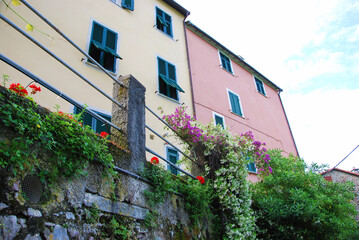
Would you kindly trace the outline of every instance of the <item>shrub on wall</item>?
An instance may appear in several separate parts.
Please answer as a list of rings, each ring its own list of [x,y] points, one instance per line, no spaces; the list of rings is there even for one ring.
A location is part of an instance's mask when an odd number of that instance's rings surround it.
[[[87,126],[84,126],[78,122],[78,116],[74,116],[60,112],[53,113],[37,106],[37,105],[28,95],[27,91],[21,85],[12,84],[9,89],[0,88],[0,118],[2,124],[18,133],[19,137],[12,140],[0,141],[0,166],[4,168],[9,167],[15,175],[19,172],[24,170],[28,171],[39,170],[41,176],[47,176],[51,181],[60,176],[70,177],[79,174],[84,174],[84,170],[88,162],[96,159],[102,163],[109,174],[114,175],[117,173],[113,170],[113,159],[109,152],[106,139],[97,135]],[[47,161],[38,164],[46,151],[47,155]],[[33,85],[32,91],[40,89]]]

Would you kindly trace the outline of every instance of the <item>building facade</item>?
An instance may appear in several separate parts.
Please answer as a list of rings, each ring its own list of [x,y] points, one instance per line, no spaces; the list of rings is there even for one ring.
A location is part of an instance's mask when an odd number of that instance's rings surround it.
[[[131,74],[146,87],[146,106],[158,113],[157,108],[161,107],[165,114],[174,112],[175,108],[183,104],[190,106],[189,112],[192,113],[192,100],[186,49],[184,22],[189,12],[172,0],[80,0],[76,1],[64,0],[35,1],[28,0],[31,5],[102,66],[115,78]],[[111,119],[111,112],[112,102],[67,69],[6,23],[0,19],[0,45],[1,53],[50,84],[55,88],[91,109],[107,119]],[[112,96],[113,80],[109,77],[87,58],[79,52],[32,12],[23,4],[16,6],[8,5],[34,27],[33,31],[26,32],[110,96]],[[81,111],[44,88],[41,93],[33,96],[36,102],[54,111],[54,106],[59,106],[62,112],[77,113]],[[152,132],[146,131],[147,147],[163,156],[175,152]],[[32,80],[0,61],[0,73],[9,75],[11,80],[8,84],[18,82],[24,86],[28,85]],[[0,13],[24,30],[27,24],[4,4],[0,1]],[[147,111],[146,118],[147,125],[160,134],[164,135],[164,125]],[[108,130],[105,125],[88,115],[83,120],[99,132]]]
[[[212,122],[215,124],[220,124],[234,134],[239,135],[246,132],[251,131],[256,139],[262,142],[265,142],[268,148],[277,148],[283,150],[285,154],[289,155],[291,153],[298,155],[297,149],[290,128],[279,94],[282,90],[277,86],[244,61],[241,57],[236,55],[218,42],[199,28],[190,22],[186,22],[187,31],[188,51],[193,92],[193,106],[197,119],[205,124]],[[249,166],[249,171],[256,172],[254,166]]]
[[[358,213],[356,217],[356,221],[359,221],[359,173],[358,173],[354,171],[348,171],[336,168],[333,168],[321,173],[325,180],[330,181],[336,183],[340,183],[351,182],[354,184],[354,188],[355,196],[353,203],[355,206]]]

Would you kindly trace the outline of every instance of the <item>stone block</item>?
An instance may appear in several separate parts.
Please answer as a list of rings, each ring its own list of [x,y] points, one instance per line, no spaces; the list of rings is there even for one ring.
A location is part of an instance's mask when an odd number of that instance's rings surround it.
[[[11,240],[15,238],[17,234],[20,230],[21,229],[21,225],[17,223],[17,217],[13,215],[9,215],[11,216],[0,216],[0,224],[2,227],[0,230],[1,236],[3,240]]]
[[[95,207],[102,211],[112,213],[118,214],[124,216],[131,217],[137,219],[144,220],[148,212],[148,209],[147,209],[132,205],[121,202],[116,201],[112,201],[109,199],[97,195],[89,194],[91,193],[86,193],[85,195],[85,199],[84,204],[89,207]]]

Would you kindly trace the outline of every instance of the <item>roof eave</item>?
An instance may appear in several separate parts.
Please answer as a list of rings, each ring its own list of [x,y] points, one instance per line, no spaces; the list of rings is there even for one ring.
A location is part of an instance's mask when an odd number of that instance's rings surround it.
[[[190,12],[176,2],[172,0],[162,0],[179,12],[186,17],[190,14]]]

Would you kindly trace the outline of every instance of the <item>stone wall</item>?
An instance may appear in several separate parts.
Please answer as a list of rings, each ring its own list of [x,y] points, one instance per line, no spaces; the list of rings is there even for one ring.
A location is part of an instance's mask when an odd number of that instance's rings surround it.
[[[322,174],[324,178],[328,181],[332,181],[336,183],[352,182],[355,186],[354,190],[356,195],[353,202],[355,204],[358,215],[356,216],[356,220],[359,221],[359,175],[358,173],[350,172],[344,170],[338,169],[334,169],[326,172]]]
[[[36,169],[15,174],[11,170],[11,166],[0,167],[0,239],[8,240],[17,239],[35,240],[46,239],[142,239],[211,239],[207,224],[195,225],[190,222],[188,214],[185,210],[184,200],[180,195],[168,193],[163,203],[151,209],[146,202],[144,191],[149,189],[150,185],[137,175],[147,163],[145,159],[144,114],[144,89],[137,80],[130,76],[121,79],[125,87],[114,86],[114,98],[119,100],[124,108],[113,108],[113,123],[122,128],[122,133],[114,131],[110,132],[117,138],[116,144],[109,144],[109,148],[119,170],[119,177],[114,178],[104,174],[104,167],[95,161],[90,162],[85,170],[86,174],[69,178],[62,177],[55,182],[48,182],[41,178],[41,173]],[[8,142],[21,136],[15,131],[7,127],[0,120],[0,142]],[[40,151],[38,158],[45,163],[51,152]],[[151,214],[155,209],[158,214],[155,218]],[[131,151],[127,151],[117,147],[119,145]],[[41,109],[45,114],[49,114],[47,110]]]

